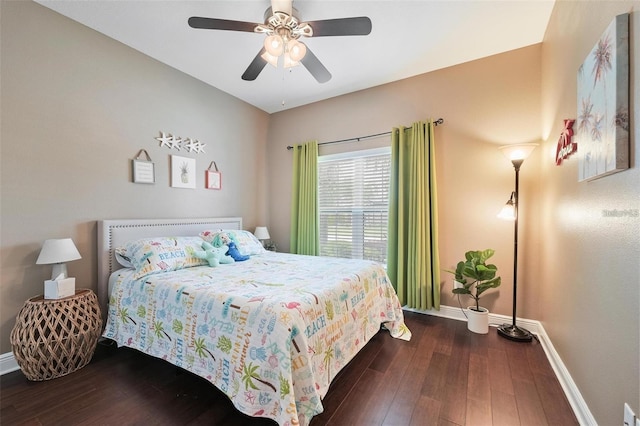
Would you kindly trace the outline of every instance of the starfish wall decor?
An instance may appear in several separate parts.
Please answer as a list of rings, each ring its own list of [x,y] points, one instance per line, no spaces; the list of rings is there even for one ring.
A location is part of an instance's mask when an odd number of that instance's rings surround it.
[[[160,147],[165,146],[170,149],[175,149],[180,152],[183,149],[188,152],[201,153],[205,153],[204,147],[205,149],[206,144],[202,143],[196,139],[188,138],[183,138],[178,136],[174,136],[168,133],[166,135],[164,131],[160,131],[160,136],[154,138],[160,142]]]

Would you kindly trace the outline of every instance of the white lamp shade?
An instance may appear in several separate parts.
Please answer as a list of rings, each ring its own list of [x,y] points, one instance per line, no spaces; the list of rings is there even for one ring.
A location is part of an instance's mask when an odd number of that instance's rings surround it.
[[[264,60],[273,66],[277,68],[278,64],[278,56],[274,56],[269,53],[270,52],[265,51],[261,56]]]
[[[284,51],[284,40],[278,34],[273,34],[265,38],[264,45],[266,51],[271,55],[277,57],[281,55]]]
[[[508,145],[499,147],[507,159],[511,161],[516,160],[525,160],[537,146],[537,144],[515,144],[513,145]]]
[[[288,43],[289,51],[289,55],[292,61],[297,62],[302,60],[306,54],[307,49],[305,44],[294,39]]]
[[[81,259],[81,256],[78,251],[71,238],[66,238],[64,239],[50,239],[45,241],[38,258],[35,264],[53,264],[66,262]]]
[[[500,219],[513,221],[516,217],[515,205],[514,205],[513,201],[509,200],[498,214],[497,217]]]
[[[263,226],[258,226],[260,227],[256,227],[254,234],[258,240],[265,240],[270,239],[270,235],[268,231],[267,227]]]
[[[286,68],[291,68],[299,65],[300,63],[293,60],[292,59],[288,52],[287,51],[284,55],[283,62],[283,67]]]

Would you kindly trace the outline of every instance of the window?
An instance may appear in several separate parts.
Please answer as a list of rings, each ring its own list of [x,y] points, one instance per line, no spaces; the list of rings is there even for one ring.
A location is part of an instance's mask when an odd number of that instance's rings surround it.
[[[387,245],[389,184],[391,156],[389,147],[320,157],[318,167],[319,192],[318,196],[319,208],[320,246],[320,255],[373,260],[386,263]]]

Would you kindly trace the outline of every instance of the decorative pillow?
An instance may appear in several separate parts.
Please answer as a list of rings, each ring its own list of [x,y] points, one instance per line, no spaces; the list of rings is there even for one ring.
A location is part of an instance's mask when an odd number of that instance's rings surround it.
[[[163,272],[170,271],[208,264],[206,259],[197,258],[194,254],[195,251],[201,251],[202,239],[198,237],[160,237],[156,238],[147,238],[129,242],[125,246],[126,252],[136,271],[134,275],[134,279],[138,279],[147,275]]]
[[[266,251],[262,244],[251,232],[243,230],[221,230],[209,231],[200,232],[200,237],[211,244],[215,245],[214,241],[218,235],[225,233],[229,235],[232,240],[235,241],[237,248],[241,255],[255,255],[263,253]]]
[[[131,260],[126,251],[126,248],[122,247],[119,247],[114,250],[115,257],[118,263],[124,267],[127,268],[134,268],[133,264],[132,264]]]
[[[227,248],[225,247],[215,247],[206,241],[202,241],[202,246],[203,250],[194,252],[194,255],[199,258],[207,260],[208,264],[212,267],[216,267],[222,264],[226,264],[235,263],[235,260],[230,256],[226,256]]]

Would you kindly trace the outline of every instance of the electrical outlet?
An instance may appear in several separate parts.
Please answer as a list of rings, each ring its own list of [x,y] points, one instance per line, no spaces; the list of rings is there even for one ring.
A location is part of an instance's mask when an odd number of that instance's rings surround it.
[[[632,426],[637,425],[635,414],[627,403],[625,403],[624,406],[624,425],[627,426]]]
[[[456,289],[465,287],[463,285],[463,284],[455,280],[453,280],[453,288]]]

